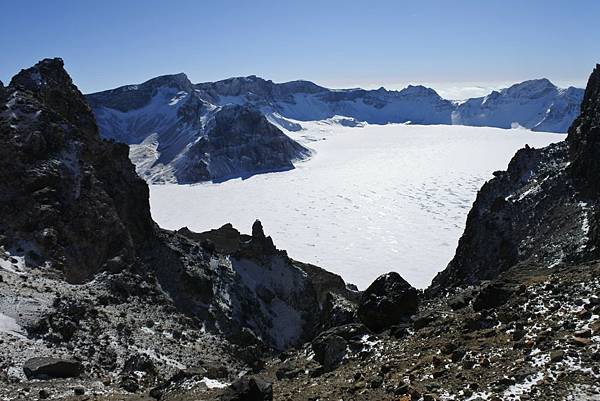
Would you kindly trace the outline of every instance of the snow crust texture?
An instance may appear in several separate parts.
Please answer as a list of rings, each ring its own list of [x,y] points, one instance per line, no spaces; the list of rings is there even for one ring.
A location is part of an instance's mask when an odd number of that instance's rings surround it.
[[[236,226],[247,227],[257,218],[263,222],[276,242],[288,250],[291,257],[321,266],[341,275],[348,281],[364,289],[378,276],[389,271],[397,271],[414,286],[425,288],[437,272],[441,271],[452,257],[465,223],[465,217],[480,186],[509,161],[512,154],[527,143],[539,147],[561,140],[563,135],[516,130],[509,131],[492,128],[441,126],[373,125],[350,128],[334,123],[319,122],[307,124],[307,130],[291,134],[294,138],[315,150],[313,158],[297,164],[294,170],[272,174],[258,175],[246,180],[237,179],[218,184],[182,185],[154,185],[150,187],[153,218],[164,228],[175,229],[186,226],[199,232],[230,222]]]

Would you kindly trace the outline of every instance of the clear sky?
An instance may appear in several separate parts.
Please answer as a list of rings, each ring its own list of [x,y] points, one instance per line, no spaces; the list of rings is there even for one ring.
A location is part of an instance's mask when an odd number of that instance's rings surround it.
[[[304,78],[329,87],[375,87],[400,88],[409,83],[429,84],[444,94],[466,90],[480,91],[531,78],[546,77],[563,86],[569,84],[583,85],[596,62],[600,62],[600,1],[594,0],[476,0],[421,0],[417,1],[383,0],[358,1],[346,0],[250,1],[234,0],[186,1],[148,0],[90,1],[72,0],[34,1],[0,0],[0,79],[7,82],[19,69],[27,67],[44,57],[62,57],[77,85],[86,93],[138,82],[161,74],[185,72],[194,83],[253,74],[279,82]]]

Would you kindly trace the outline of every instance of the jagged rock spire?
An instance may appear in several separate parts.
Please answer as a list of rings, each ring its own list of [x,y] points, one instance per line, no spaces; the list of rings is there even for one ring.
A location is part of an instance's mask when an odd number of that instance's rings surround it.
[[[0,91],[0,110],[9,109],[4,113],[0,112],[0,194],[0,230],[6,237],[5,248],[23,249],[32,264],[50,265],[63,271],[67,280],[74,282],[87,281],[101,270],[113,270],[115,263],[123,266],[133,263],[140,249],[153,239],[155,227],[150,215],[147,186],[136,174],[128,156],[128,146],[104,141],[100,138],[94,116],[84,97],[71,80],[60,58],[42,60],[34,66],[21,71],[11,80],[11,84]]]

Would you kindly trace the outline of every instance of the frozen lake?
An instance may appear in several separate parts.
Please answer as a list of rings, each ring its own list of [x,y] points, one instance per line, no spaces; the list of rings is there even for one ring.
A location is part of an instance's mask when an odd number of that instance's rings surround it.
[[[392,270],[397,271],[414,286],[423,288],[428,286],[435,274],[444,268],[453,256],[469,210],[479,188],[497,170],[504,170],[515,151],[527,144],[533,147],[540,147],[564,139],[565,135],[534,132],[521,129],[507,130],[492,128],[453,126],[370,125],[352,128],[322,122],[306,124],[308,130],[289,134],[315,151],[313,158],[297,164],[296,170],[254,176],[245,180],[237,179],[218,184],[180,185],[151,185],[151,204],[153,217],[163,228],[176,229],[186,226],[195,231],[205,231],[230,222],[241,231],[249,233],[254,219],[261,219],[267,235],[271,235],[277,247],[286,250],[292,258],[317,265],[339,274],[346,280],[364,289],[379,275]]]

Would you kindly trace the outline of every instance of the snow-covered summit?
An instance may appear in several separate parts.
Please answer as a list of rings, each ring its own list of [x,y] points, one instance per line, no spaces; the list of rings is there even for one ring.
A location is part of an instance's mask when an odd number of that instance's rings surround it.
[[[205,99],[216,104],[252,104],[273,120],[285,127],[285,119],[304,121],[327,120],[337,115],[376,124],[396,123],[431,124],[453,124],[509,128],[517,126],[540,131],[564,132],[578,114],[583,93],[582,89],[575,88],[561,89],[545,78],[526,81],[479,98],[473,98],[459,103],[444,99],[434,90],[421,85],[411,85],[399,91],[385,89],[367,90],[359,88],[347,89],[328,89],[308,81],[297,81],[277,83],[254,76],[232,78],[222,81],[201,83],[195,86]]]
[[[526,81],[492,93],[484,97],[470,99],[458,105],[452,116],[452,123],[456,124],[476,126],[492,126],[502,128],[508,128],[519,126],[531,129],[535,131],[566,132],[571,123],[579,114],[581,102],[583,98],[583,90],[571,87],[566,89],[559,88],[546,78]]]

